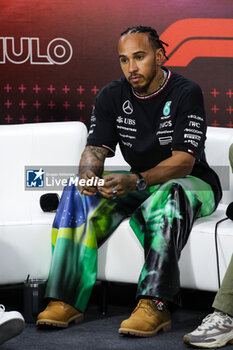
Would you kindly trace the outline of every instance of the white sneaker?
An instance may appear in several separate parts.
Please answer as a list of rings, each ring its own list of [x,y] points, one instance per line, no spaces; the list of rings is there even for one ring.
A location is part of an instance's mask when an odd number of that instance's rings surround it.
[[[25,322],[23,317],[19,312],[15,311],[6,312],[4,307],[1,303],[0,305],[0,345],[4,343],[6,341],[16,336],[22,332],[24,328]]]
[[[189,333],[184,336],[184,343],[194,346],[204,348],[215,348],[224,346],[228,343],[233,344],[233,317],[230,316],[222,312],[216,311],[214,313],[210,314],[204,318],[201,325],[196,328],[193,332]]]

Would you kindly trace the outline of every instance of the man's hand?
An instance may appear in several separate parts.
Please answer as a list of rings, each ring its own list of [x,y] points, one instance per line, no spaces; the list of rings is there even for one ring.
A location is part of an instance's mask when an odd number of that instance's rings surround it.
[[[92,196],[96,194],[97,190],[97,186],[89,186],[86,184],[87,180],[92,178],[95,179],[99,180],[99,177],[95,175],[95,173],[90,170],[87,170],[87,171],[81,174],[80,175],[79,183],[81,179],[84,179],[85,181],[85,185],[83,186],[78,185],[78,189],[80,193],[85,195]],[[94,181],[93,182],[94,184]]]
[[[106,175],[103,177],[104,181],[104,185],[102,186],[98,186],[99,191],[104,197],[108,199],[125,194],[136,189],[137,176],[135,174],[113,173],[111,174]]]

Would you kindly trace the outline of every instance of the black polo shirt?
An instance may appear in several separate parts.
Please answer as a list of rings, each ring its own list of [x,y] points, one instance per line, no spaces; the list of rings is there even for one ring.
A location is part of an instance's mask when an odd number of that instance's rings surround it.
[[[191,175],[195,176],[205,181],[211,185],[215,193],[216,203],[221,199],[221,188],[218,177],[212,169],[207,164],[204,151],[204,144],[206,137],[206,126],[202,92],[198,85],[180,75],[163,68],[166,72],[167,76],[163,84],[155,93],[145,96],[138,96],[125,78],[113,82],[104,87],[96,98],[95,105],[91,119],[91,124],[87,144],[104,147],[109,150],[108,156],[113,156],[115,151],[116,144],[119,143],[124,158],[130,166],[132,170],[142,172],[152,168],[162,161],[168,158],[172,155],[172,150],[184,151],[194,156],[196,160]]]

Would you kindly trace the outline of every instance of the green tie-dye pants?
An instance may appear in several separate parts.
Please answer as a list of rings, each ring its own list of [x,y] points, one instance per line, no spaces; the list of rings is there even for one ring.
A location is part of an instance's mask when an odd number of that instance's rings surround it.
[[[186,243],[195,218],[211,214],[215,209],[215,203],[213,191],[209,185],[200,179],[190,176],[183,178],[175,179],[159,185],[149,187],[143,191],[133,191],[125,195],[109,200],[102,197],[98,194],[92,197],[81,195],[74,184],[65,188],[54,220],[52,231],[52,244],[53,254],[46,292],[46,297],[62,300],[72,305],[83,312],[87,305],[97,274],[97,249],[111,234],[114,230],[125,218],[130,217],[130,224],[137,237],[144,248],[145,254],[145,262],[138,282],[137,297],[146,296],[152,297],[156,296],[172,302],[177,302],[177,294],[180,288],[178,261],[182,249]]]

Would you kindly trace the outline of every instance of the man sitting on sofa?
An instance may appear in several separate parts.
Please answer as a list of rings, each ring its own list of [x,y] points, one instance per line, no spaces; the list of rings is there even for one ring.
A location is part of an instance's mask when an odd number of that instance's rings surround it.
[[[80,178],[85,181],[80,182],[78,189],[73,185],[65,189],[54,221],[52,234],[53,256],[45,295],[51,299],[46,309],[38,315],[37,326],[49,325],[57,327],[67,327],[71,321],[81,322],[97,275],[97,249],[126,217],[130,217],[130,224],[145,250],[145,262],[139,280],[137,294],[138,305],[130,317],[121,323],[119,333],[145,337],[154,335],[161,329],[165,331],[171,328],[171,319],[167,306],[168,302],[178,303],[179,281],[178,261],[182,249],[186,243],[195,218],[211,214],[215,209],[221,197],[221,190],[218,177],[206,162],[204,151],[206,127],[202,93],[200,87],[195,83],[161,66],[166,55],[163,43],[155,30],[149,27],[138,26],[128,29],[121,35],[118,46],[120,64],[125,77],[106,86],[96,98],[87,145],[82,155],[79,168]],[[131,172],[122,171],[107,173],[103,173],[105,157],[114,155],[116,143],[119,143],[123,156],[131,167]],[[99,181],[95,185],[91,186],[84,182],[93,178]]]

